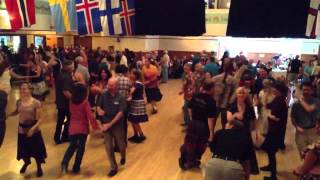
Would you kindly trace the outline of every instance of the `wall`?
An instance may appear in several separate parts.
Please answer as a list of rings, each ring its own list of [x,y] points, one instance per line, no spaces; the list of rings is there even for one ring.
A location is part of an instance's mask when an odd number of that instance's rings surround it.
[[[159,41],[159,49],[163,50],[180,51],[204,51],[202,50],[211,51],[217,51],[218,47],[218,42],[217,40],[213,38],[199,37],[187,37],[185,38],[160,38]]]
[[[27,45],[29,48],[30,44],[34,44],[34,35],[29,35],[25,36],[27,37]]]
[[[54,35],[47,35],[46,38],[46,45],[51,47],[56,46],[57,46],[57,37]]]
[[[65,48],[67,46],[69,46],[69,47],[74,45],[74,37],[70,35],[65,35],[66,36],[63,36],[64,40],[64,44]]]
[[[206,12],[206,34],[205,32],[204,36],[225,36],[226,34],[228,20],[228,16],[229,10],[227,9],[207,9]]]

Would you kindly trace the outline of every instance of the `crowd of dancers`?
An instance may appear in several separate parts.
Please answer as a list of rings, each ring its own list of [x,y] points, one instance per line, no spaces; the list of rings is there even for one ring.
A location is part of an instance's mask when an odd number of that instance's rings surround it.
[[[121,154],[120,165],[125,165],[127,140],[133,143],[141,143],[147,139],[140,124],[148,121],[148,114],[154,114],[158,112],[157,102],[161,101],[162,95],[159,87],[160,83],[167,83],[169,78],[182,78],[182,90],[178,93],[184,97],[183,122],[185,138],[180,149],[179,165],[182,170],[200,167],[201,158],[208,146],[213,155],[205,167],[205,179],[211,180],[218,179],[249,179],[251,174],[257,174],[261,171],[270,171],[271,175],[264,179],[277,179],[277,171],[276,152],[286,149],[285,140],[287,122],[289,118],[296,129],[296,143],[302,159],[307,155],[306,148],[319,140],[320,98],[320,75],[316,68],[317,59],[313,59],[306,63],[302,63],[298,56],[290,62],[287,76],[278,76],[272,70],[272,62],[254,64],[243,55],[232,57],[226,51],[219,62],[215,52],[205,52],[178,60],[170,57],[167,50],[160,55],[157,51],[137,56],[137,54],[127,49],[123,52],[109,52],[101,49],[89,50],[82,47],[76,48],[37,48],[31,47],[13,55],[2,47],[0,61],[9,64],[9,71],[12,85],[19,84],[20,97],[17,101],[15,111],[6,115],[7,93],[0,90],[0,139],[2,144],[6,127],[5,120],[11,116],[19,115],[17,159],[25,161],[19,173],[24,173],[31,162],[31,156],[36,159],[38,177],[44,175],[40,164],[44,163],[47,156],[45,144],[39,126],[43,119],[41,111],[41,103],[54,88],[57,111],[57,122],[53,139],[56,144],[70,142],[61,162],[61,175],[67,171],[70,160],[75,153],[75,161],[72,168],[72,173],[79,173],[87,139],[90,129],[102,131],[106,150],[110,165],[108,176],[112,177],[118,173],[118,166],[115,156],[115,150]],[[269,164],[259,168],[255,152],[256,147],[266,152]],[[300,176],[308,175],[310,169],[300,166],[293,172]],[[127,120],[132,124],[133,135],[127,139]],[[217,130],[216,121],[221,118],[222,129]],[[147,112],[147,102],[151,107],[151,113]],[[316,143],[311,149],[315,151],[319,147]]]

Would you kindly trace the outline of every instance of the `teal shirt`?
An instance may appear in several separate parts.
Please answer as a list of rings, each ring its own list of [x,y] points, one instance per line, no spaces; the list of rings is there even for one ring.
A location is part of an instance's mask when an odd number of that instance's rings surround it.
[[[204,72],[209,72],[213,75],[211,76],[215,76],[219,73],[219,69],[217,64],[215,63],[210,63],[206,64],[204,68]]]

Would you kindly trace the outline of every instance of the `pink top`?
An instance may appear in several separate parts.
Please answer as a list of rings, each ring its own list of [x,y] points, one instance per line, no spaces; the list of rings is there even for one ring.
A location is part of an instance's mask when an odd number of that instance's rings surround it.
[[[88,101],[89,100],[86,100],[80,104],[73,104],[71,101],[70,104],[69,103],[71,118],[69,128],[69,135],[82,134],[89,134],[89,120],[90,122],[90,123],[93,128],[97,128],[99,126],[98,125],[92,114],[90,105]]]

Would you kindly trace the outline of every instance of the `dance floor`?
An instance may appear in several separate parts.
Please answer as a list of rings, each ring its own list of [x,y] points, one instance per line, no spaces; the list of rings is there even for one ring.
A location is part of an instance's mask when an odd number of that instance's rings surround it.
[[[181,171],[178,166],[179,148],[183,142],[184,134],[180,125],[182,122],[182,110],[183,98],[177,94],[181,88],[181,80],[170,80],[169,83],[161,85],[161,90],[164,95],[163,99],[159,104],[159,113],[155,115],[150,115],[150,121],[142,125],[142,127],[147,137],[145,142],[141,144],[135,144],[129,143],[127,150],[127,163],[123,166],[119,166],[119,173],[112,179],[119,180],[198,180],[202,179],[202,169],[194,169],[187,171]],[[52,179],[57,179],[59,174],[60,166],[61,161],[68,144],[55,145],[53,139],[53,134],[55,129],[56,111],[54,101],[54,94],[53,91],[43,104],[43,109],[42,114],[43,122],[41,126],[41,130],[45,140],[48,156],[46,160],[46,164],[43,165],[44,175],[41,179],[47,180]],[[5,140],[3,145],[0,149],[0,180],[27,179],[31,179],[36,178],[36,167],[34,162],[28,169],[26,174],[20,175],[19,170],[23,163],[16,160],[17,129],[18,123],[17,117],[12,117],[7,120],[7,130]],[[59,178],[62,179],[108,179],[107,174],[109,169],[109,165],[101,135],[97,133],[89,136],[81,168],[81,173],[77,175],[67,174]],[[292,173],[293,170],[300,162],[297,150],[294,141],[294,130],[289,120],[286,137],[287,150],[277,153],[278,167],[278,179],[283,180],[288,180],[297,179]],[[17,90],[11,90],[9,99],[8,112],[12,111],[15,105],[15,101],[19,97]],[[267,165],[267,155],[260,151],[257,151],[259,166]],[[211,153],[207,150],[202,159],[202,168],[210,158]],[[261,180],[264,176],[269,174],[264,172],[257,176],[250,176],[254,180]],[[216,130],[221,128],[220,121],[218,121]],[[131,126],[127,135],[132,136]],[[73,164],[73,159],[68,168],[71,169]],[[2,82],[9,80],[3,76]],[[121,158],[117,155],[118,163]]]

